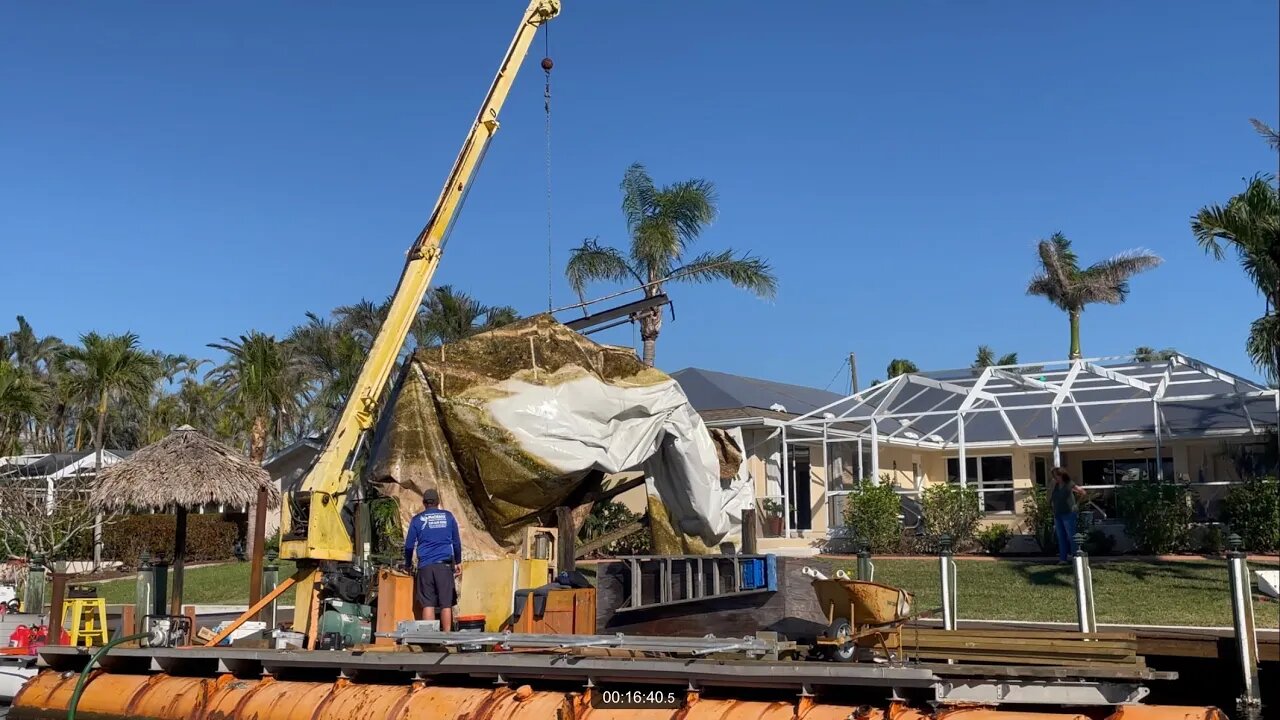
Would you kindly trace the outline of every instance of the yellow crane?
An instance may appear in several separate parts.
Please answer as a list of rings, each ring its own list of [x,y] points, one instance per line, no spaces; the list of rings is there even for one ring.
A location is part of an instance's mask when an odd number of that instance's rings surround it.
[[[352,529],[342,515],[349,505],[348,496],[357,485],[352,467],[363,438],[376,423],[378,405],[445,247],[448,236],[490,140],[499,128],[499,114],[538,28],[560,13],[560,0],[533,0],[529,3],[427,222],[413,244],[387,314],[336,425],[332,429],[318,457],[296,490],[286,492],[281,507],[280,555],[313,571],[299,581],[297,600],[300,611],[306,598],[315,596],[319,573],[314,570],[322,561],[351,562],[356,556]],[[306,626],[314,628],[315,599]]]

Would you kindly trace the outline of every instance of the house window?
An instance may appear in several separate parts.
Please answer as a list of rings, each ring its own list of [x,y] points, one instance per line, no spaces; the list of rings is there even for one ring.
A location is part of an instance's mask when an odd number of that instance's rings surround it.
[[[1078,483],[1089,492],[1093,511],[1101,510],[1106,517],[1113,518],[1118,514],[1115,489],[1121,485],[1156,478],[1156,462],[1154,458],[1129,457],[1125,458],[1085,460],[1081,461],[1081,476]],[[1171,481],[1174,477],[1174,466],[1171,458],[1163,458],[1161,463],[1164,478]]]
[[[969,485],[978,491],[981,506],[986,513],[1013,513],[1014,507],[1012,456],[997,456],[966,457],[966,478]],[[949,483],[959,484],[959,458],[947,458],[947,479]]]

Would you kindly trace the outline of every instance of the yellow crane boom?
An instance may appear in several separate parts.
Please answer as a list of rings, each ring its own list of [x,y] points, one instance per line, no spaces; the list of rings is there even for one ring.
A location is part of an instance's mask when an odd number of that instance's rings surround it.
[[[449,233],[490,140],[499,128],[498,116],[537,30],[560,12],[560,0],[531,0],[429,218],[409,252],[406,264],[385,319],[340,416],[316,461],[296,491],[287,492],[282,504],[280,556],[289,559],[348,562],[354,558],[354,540],[342,516],[348,494],[355,484],[350,462],[363,434],[369,431],[376,421],[378,400],[382,395],[440,259]]]

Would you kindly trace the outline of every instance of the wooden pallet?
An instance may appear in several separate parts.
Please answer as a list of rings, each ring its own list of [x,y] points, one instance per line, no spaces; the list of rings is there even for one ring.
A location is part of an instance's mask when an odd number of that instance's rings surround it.
[[[1125,666],[1146,667],[1143,658],[1137,654],[1136,634],[1123,632],[1087,633],[1063,631],[963,629],[953,631],[931,628],[908,627],[903,629],[902,648],[906,656],[920,660],[952,660],[969,663],[990,663],[1028,665],[1054,665],[1074,667]]]

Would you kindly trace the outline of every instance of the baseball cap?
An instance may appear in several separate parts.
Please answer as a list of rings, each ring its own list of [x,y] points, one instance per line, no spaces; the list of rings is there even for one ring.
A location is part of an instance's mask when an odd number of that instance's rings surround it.
[[[439,494],[437,490],[433,488],[431,488],[424,491],[422,497],[424,503],[439,503]]]

